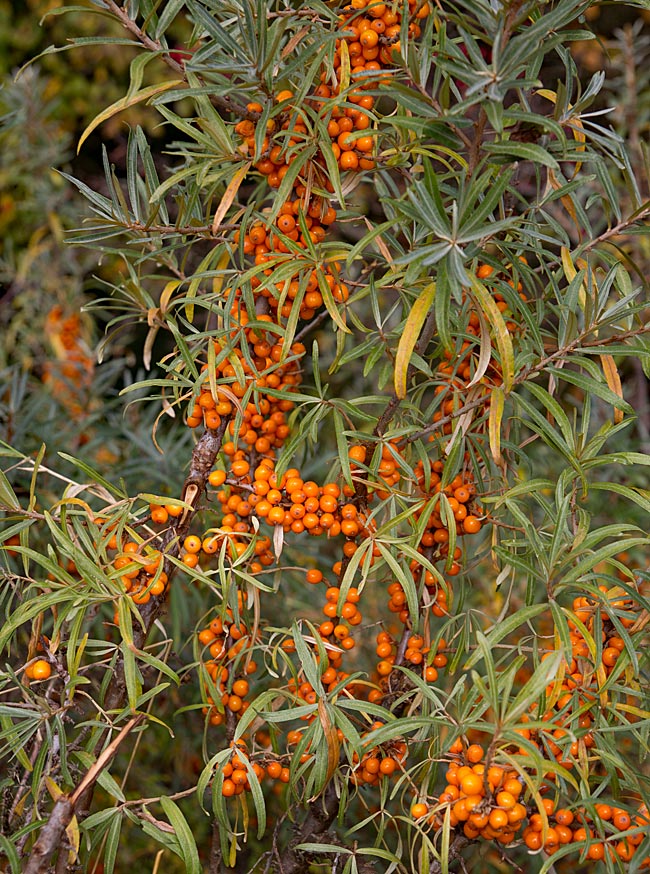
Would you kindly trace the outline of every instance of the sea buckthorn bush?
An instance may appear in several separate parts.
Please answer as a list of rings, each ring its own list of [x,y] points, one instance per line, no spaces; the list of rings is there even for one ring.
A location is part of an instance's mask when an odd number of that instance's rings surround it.
[[[6,871],[273,871],[277,872],[640,871],[650,867],[648,476],[647,165],[642,144],[644,47],[611,53],[610,78],[579,66],[594,10],[586,0],[345,0],[95,1],[73,11],[121,32],[133,55],[127,94],[99,111],[77,140],[81,154],[125,110],[138,106],[148,126],[126,128],[122,156],[103,155],[103,183],[65,172],[66,183],[88,206],[67,239],[108,265],[88,289],[83,312],[53,302],[44,316],[52,354],[36,380],[17,371],[3,386],[0,755],[3,761],[0,860]],[[78,453],[49,451],[31,417],[46,393],[58,401],[52,441],[65,421],[83,435]],[[131,360],[119,394],[100,377],[128,335]],[[613,93],[627,110],[614,127],[607,117]],[[99,357],[92,354],[92,322],[106,326]],[[120,402],[127,425],[118,439],[113,410]],[[171,40],[172,27],[190,35],[182,46]],[[90,43],[70,32],[68,50]]]

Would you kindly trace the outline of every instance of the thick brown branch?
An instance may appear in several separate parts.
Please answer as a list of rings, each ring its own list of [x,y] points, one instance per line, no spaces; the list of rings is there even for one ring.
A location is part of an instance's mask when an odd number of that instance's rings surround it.
[[[462,850],[471,842],[465,835],[457,834],[449,847],[448,860],[448,866],[453,867],[460,862]],[[428,874],[442,874],[443,868],[442,863],[435,859],[431,864]]]
[[[206,429],[194,448],[188,473],[180,497],[190,505],[181,516],[174,520],[163,538],[161,549],[165,556],[163,568],[170,581],[177,566],[170,560],[179,554],[181,544],[197,511],[229,421],[225,416],[218,430]],[[87,773],[70,799],[62,797],[57,802],[34,847],[29,863],[28,874],[39,874],[47,869],[39,866],[53,855],[73,815],[83,819],[89,809],[97,777],[114,753],[117,744],[141,717],[137,716],[129,722],[115,740],[102,753],[95,764]],[[139,609],[143,624],[134,628],[133,645],[136,650],[143,647],[154,623],[165,607],[165,596],[154,597]],[[107,711],[118,710],[123,707],[126,700],[126,683],[124,675],[124,664],[120,658],[115,666],[115,672],[107,690],[103,706]]]
[[[61,796],[56,802],[46,824],[41,831],[38,839],[33,848],[23,874],[43,874],[50,868],[53,857],[60,844],[66,829],[70,823],[74,814],[74,806],[68,796]]]
[[[330,781],[322,796],[311,803],[306,817],[281,860],[281,874],[306,874],[311,868],[311,857],[296,848],[301,844],[307,842],[313,843],[329,829],[336,816],[338,805],[338,798],[334,782]]]

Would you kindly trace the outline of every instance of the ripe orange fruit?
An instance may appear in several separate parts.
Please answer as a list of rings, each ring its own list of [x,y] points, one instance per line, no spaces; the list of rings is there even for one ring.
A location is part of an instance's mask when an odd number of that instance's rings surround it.
[[[33,680],[43,680],[48,679],[51,675],[51,666],[45,659],[39,659],[31,665],[30,675]]]
[[[472,772],[462,777],[460,783],[460,789],[464,794],[469,796],[483,793],[483,778]]]

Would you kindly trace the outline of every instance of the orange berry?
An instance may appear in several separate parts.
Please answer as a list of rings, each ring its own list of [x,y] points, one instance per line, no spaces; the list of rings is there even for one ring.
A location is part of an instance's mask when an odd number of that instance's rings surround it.
[[[232,690],[235,695],[243,698],[248,694],[249,690],[249,684],[247,680],[240,679],[233,683]]]
[[[604,804],[596,804],[595,809],[599,817],[603,820],[608,821],[611,819],[613,812],[611,806]],[[557,814],[556,817],[557,820]]]
[[[510,778],[505,780],[502,789],[510,793],[516,800],[521,793],[523,788],[522,785],[517,778]],[[553,811],[554,805],[552,810],[546,812],[550,815]],[[543,801],[548,801],[548,798]]]
[[[31,665],[29,676],[35,680],[43,680],[48,679],[51,675],[51,666],[45,659],[39,659]]]
[[[509,792],[505,791],[499,791],[496,796],[496,801],[500,808],[505,810],[509,810],[513,808],[516,804],[516,800],[514,796]]]
[[[186,552],[193,554],[197,554],[201,551],[202,541],[198,536],[194,535],[189,535],[184,539],[183,546]]]
[[[574,816],[573,812],[567,809],[562,808],[557,810],[555,814],[555,819],[558,824],[565,826],[570,826],[574,820]]]
[[[590,845],[587,853],[587,857],[592,860],[600,860],[604,858],[605,854],[605,848],[603,843],[599,842],[595,842]]]
[[[236,786],[234,782],[230,778],[226,778],[223,782],[222,789],[222,795],[225,797],[231,797],[235,795],[236,791]]]
[[[151,520],[156,524],[166,524],[169,517],[166,509],[162,506],[154,506],[151,510]]]
[[[612,819],[613,825],[620,831],[625,831],[631,827],[631,817],[625,810],[617,809],[613,814]]]
[[[508,817],[506,812],[498,808],[491,809],[489,816],[489,824],[494,829],[500,829],[505,828],[508,824]]]
[[[359,445],[355,445],[349,448],[348,455],[351,461],[361,463],[365,462],[366,456],[366,447]]]
[[[234,769],[230,779],[236,785],[245,785],[248,779],[247,772],[243,769]]]
[[[221,470],[213,470],[209,475],[208,480],[211,486],[217,488],[221,486],[226,480],[226,475],[225,471]]]
[[[526,830],[523,835],[524,841],[527,847],[532,850],[539,850],[542,845],[542,838],[540,833],[535,831],[530,831]]]
[[[466,795],[483,794],[483,778],[477,774],[471,772],[461,778],[460,787],[461,791]]]
[[[470,515],[465,517],[461,524],[464,532],[467,534],[475,534],[479,532],[482,528],[482,524],[480,520],[475,516]]]

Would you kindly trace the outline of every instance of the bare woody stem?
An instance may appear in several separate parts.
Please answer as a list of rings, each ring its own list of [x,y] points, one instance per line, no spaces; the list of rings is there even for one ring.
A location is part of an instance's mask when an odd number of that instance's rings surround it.
[[[328,830],[335,818],[338,808],[338,798],[334,781],[330,781],[321,797],[311,802],[307,815],[282,857],[281,864],[277,870],[282,874],[306,874],[312,865],[310,857],[296,848],[301,844],[307,842],[315,843]]]
[[[447,863],[448,867],[455,867],[461,860],[461,851],[471,842],[464,834],[457,834],[449,848]],[[442,874],[443,866],[440,861],[434,859],[429,869],[429,874]]]

